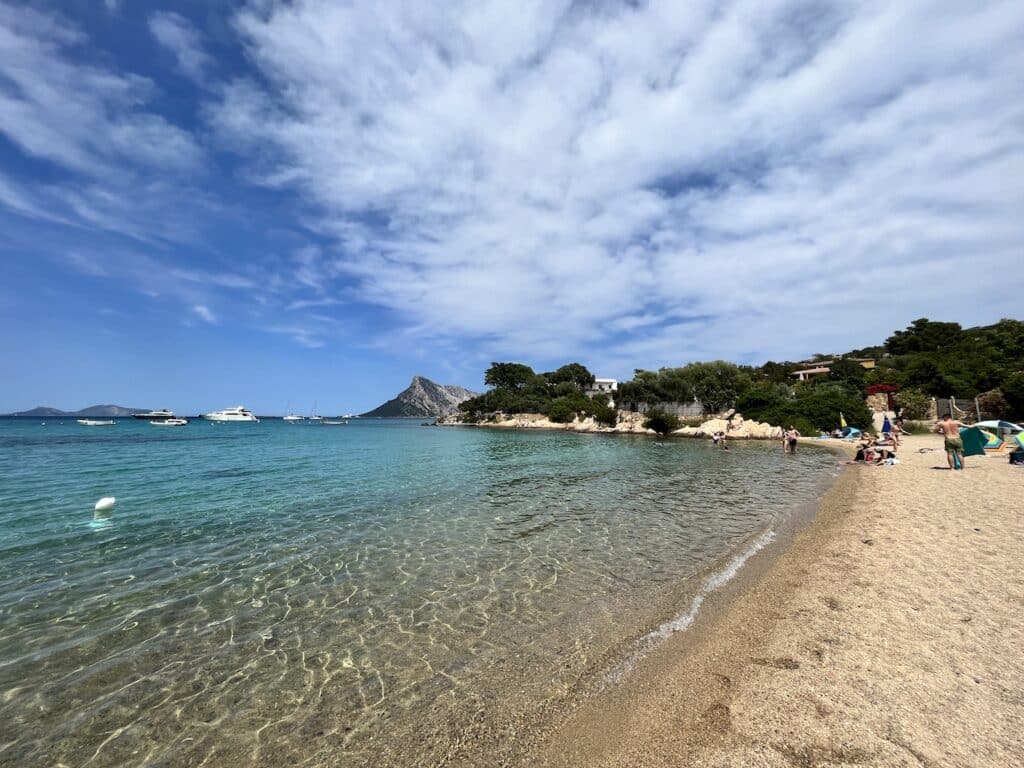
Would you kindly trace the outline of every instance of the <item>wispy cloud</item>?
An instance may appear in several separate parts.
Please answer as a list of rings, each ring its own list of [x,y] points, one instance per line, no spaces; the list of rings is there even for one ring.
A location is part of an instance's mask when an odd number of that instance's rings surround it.
[[[204,153],[192,135],[147,106],[156,94],[156,85],[146,77],[115,70],[88,53],[87,40],[81,30],[63,16],[0,3],[0,135],[32,161],[47,167],[47,173],[0,178],[0,204],[23,217],[121,233],[139,239],[189,236],[194,218],[181,213],[204,195],[188,189],[190,176],[201,168]]]
[[[217,317],[206,305],[194,305],[192,308],[193,312],[204,321],[210,324],[217,324]]]
[[[199,33],[188,20],[179,14],[173,12],[161,11],[151,15],[148,22],[150,31],[154,38],[174,56],[178,67],[185,75],[194,80],[200,82],[204,80],[205,71],[211,64],[211,59],[202,47]]]
[[[969,260],[985,273],[1021,274],[1024,196],[1024,113],[1015,72],[1024,71],[1024,11],[1019,3],[840,3],[785,0],[708,3],[577,4],[568,2],[419,4],[301,0],[293,3],[253,2],[235,21],[262,79],[240,79],[227,86],[209,116],[223,138],[244,155],[261,148],[251,171],[267,185],[298,189],[316,213],[318,228],[336,238],[337,251],[311,254],[294,277],[327,291],[339,279],[354,281],[358,298],[393,310],[431,338],[474,338],[497,352],[563,355],[587,351],[612,363],[674,361],[712,349],[715,356],[764,356],[879,335],[926,311],[943,314],[942,286]],[[927,294],[911,305],[865,314],[849,296],[892,295],[895,276]],[[997,299],[1010,307],[1009,290]]]

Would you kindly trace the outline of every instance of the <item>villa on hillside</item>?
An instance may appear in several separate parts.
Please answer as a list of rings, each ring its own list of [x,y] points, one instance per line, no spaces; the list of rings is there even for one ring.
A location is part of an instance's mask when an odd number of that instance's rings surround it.
[[[823,360],[815,363],[813,367],[807,368],[792,372],[789,376],[797,378],[801,382],[819,376],[828,375],[831,371],[831,366],[836,360]],[[874,369],[876,364],[874,359],[861,359],[851,358],[852,361],[860,364],[864,369]]]
[[[592,385],[584,391],[588,397],[592,397],[598,394],[607,394],[609,397],[609,405],[614,407],[614,397],[617,390],[617,380],[610,378],[595,378]]]

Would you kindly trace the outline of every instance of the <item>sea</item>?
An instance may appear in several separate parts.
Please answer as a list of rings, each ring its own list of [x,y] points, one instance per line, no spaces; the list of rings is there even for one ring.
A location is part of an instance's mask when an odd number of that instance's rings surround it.
[[[640,436],[425,426],[415,420],[352,420],[344,427],[265,420],[255,425],[194,422],[180,429],[121,419],[112,427],[85,427],[70,419],[2,419],[0,437],[0,766],[131,766],[426,765],[464,760],[474,749],[498,752],[572,697],[591,691],[658,638],[686,628],[707,592],[722,583],[798,509],[819,497],[837,472],[832,455],[815,449],[784,456],[778,444],[734,441],[726,452],[707,441]],[[117,498],[108,513],[93,510],[101,497]]]

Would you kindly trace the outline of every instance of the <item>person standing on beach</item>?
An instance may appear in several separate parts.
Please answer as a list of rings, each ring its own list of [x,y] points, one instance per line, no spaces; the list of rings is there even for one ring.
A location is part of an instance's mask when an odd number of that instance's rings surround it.
[[[959,430],[963,425],[957,420],[953,419],[951,415],[947,413],[937,425],[936,430],[944,436],[944,445],[950,470],[964,468],[963,445]]]

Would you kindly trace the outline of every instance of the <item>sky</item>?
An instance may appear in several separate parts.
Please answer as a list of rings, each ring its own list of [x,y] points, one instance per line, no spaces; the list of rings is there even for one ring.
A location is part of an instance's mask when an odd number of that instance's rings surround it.
[[[0,411],[108,403],[199,412],[241,403],[261,413],[363,411],[395,395],[414,374],[478,389],[490,361],[521,360],[541,371],[578,360],[598,375],[629,379],[634,371],[708,358],[754,363],[871,346],[920,316],[975,325],[1021,315],[1024,257],[1024,3],[1009,2],[567,1],[228,0],[0,2]]]

